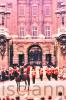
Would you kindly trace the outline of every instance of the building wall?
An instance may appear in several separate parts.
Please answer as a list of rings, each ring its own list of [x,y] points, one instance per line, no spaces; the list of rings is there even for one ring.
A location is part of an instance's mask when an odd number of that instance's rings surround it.
[[[18,63],[18,55],[20,52],[24,52],[25,56],[25,65],[27,62],[27,58],[28,60],[27,53],[27,49],[29,46],[36,43],[41,46],[43,54],[42,61],[44,66],[46,62],[45,61],[46,57],[45,59],[45,55],[47,52],[47,47],[49,50],[49,54],[50,52],[53,56],[52,59],[54,59],[54,48],[55,40],[53,38],[57,33],[58,29],[61,25],[61,20],[60,15],[57,19],[57,15],[55,13],[57,8],[57,4],[58,0],[2,0],[1,2],[0,0],[0,4],[5,4],[6,6],[7,11],[10,10],[11,14],[7,16],[5,16],[5,25],[8,29],[9,31],[9,35],[12,36],[14,43],[13,41],[14,49],[14,61],[12,62],[17,63]],[[15,35],[17,35],[17,40],[16,37],[14,38]],[[66,16],[65,18],[65,23],[66,21]],[[66,4],[66,0],[64,1]],[[42,36],[42,37],[39,36],[43,35]],[[28,37],[31,36],[31,38]],[[42,38],[45,37],[45,39]],[[1,17],[0,19],[1,20]],[[1,24],[1,21],[0,22]],[[66,23],[65,24],[66,26]],[[20,41],[22,42],[19,42]],[[35,43],[34,42],[35,40]]]

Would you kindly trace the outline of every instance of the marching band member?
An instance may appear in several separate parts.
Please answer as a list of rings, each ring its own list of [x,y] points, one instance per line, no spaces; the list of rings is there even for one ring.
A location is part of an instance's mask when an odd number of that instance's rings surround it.
[[[46,68],[46,75],[49,81],[50,79],[51,81],[51,69],[50,68]]]
[[[13,72],[14,72],[13,68],[11,66],[9,69],[9,74],[10,80],[13,80],[14,78]]]
[[[19,74],[18,71],[18,69],[15,65],[13,71],[14,69],[13,73],[15,79]]]
[[[24,68],[24,79],[25,81],[26,79],[28,83],[28,90],[29,92],[30,80],[30,72],[28,72],[28,68]],[[27,85],[26,80],[25,82],[26,85]],[[25,85],[25,87],[26,90],[26,86]]]
[[[30,74],[30,67],[32,66],[29,66],[31,65],[27,66],[27,73]]]
[[[32,69],[32,78],[33,84],[35,84],[36,74],[36,70],[34,69],[36,68]]]
[[[31,68],[30,64],[28,67],[27,65],[27,76],[28,86],[28,90],[29,92],[30,80],[30,66]]]
[[[40,80],[42,81],[43,79],[43,68],[40,68],[39,71]]]
[[[20,91],[20,80],[21,82],[20,75],[20,70],[17,66],[14,70],[14,75],[17,85],[17,92]]]
[[[52,78],[54,78],[55,77],[54,72],[55,68],[53,67],[51,68]]]
[[[20,69],[20,77],[23,81],[24,77],[24,66],[21,66]]]
[[[53,67],[52,70],[52,79],[53,77],[56,81],[58,78],[58,69]]]
[[[54,75],[55,80],[58,80],[58,70],[59,69],[55,68],[54,73],[55,77]]]

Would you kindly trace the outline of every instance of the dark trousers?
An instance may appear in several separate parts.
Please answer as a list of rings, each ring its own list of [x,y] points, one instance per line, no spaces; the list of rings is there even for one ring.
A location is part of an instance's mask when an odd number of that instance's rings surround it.
[[[46,75],[49,81],[50,79],[51,81],[51,75],[46,74]]]
[[[56,81],[58,79],[57,75],[53,74],[52,75],[52,79],[53,77]]]
[[[30,84],[30,77],[31,76],[27,75],[28,86],[28,90],[29,90]]]
[[[42,82],[43,78],[43,75],[40,75],[40,79]]]
[[[33,84],[35,84],[35,76],[32,77]]]
[[[20,91],[20,82],[16,82],[17,84],[17,91]]]

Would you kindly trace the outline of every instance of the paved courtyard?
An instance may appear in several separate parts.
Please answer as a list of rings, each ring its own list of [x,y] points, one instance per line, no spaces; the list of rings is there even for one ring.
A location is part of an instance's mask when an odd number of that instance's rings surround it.
[[[7,95],[11,97],[11,98],[19,95],[21,98],[21,100],[26,100],[24,99],[27,95],[29,99],[31,97],[37,98],[35,97],[40,98],[42,96],[44,96],[46,99],[47,100],[47,97],[50,95],[52,95],[53,99],[54,100],[54,99],[57,95],[57,92],[61,90],[65,96],[66,94],[66,81],[64,80],[65,81],[61,80],[56,81],[53,79],[50,81],[49,81],[46,79],[45,78],[42,82],[38,79],[36,79],[36,82],[33,86],[32,79],[31,82],[29,93],[26,88],[26,90],[24,90],[25,85],[24,82],[19,83],[21,84],[20,92],[17,92],[17,88],[15,80],[12,81],[0,82],[0,97],[6,97]],[[38,99],[36,100],[41,100],[39,99]]]

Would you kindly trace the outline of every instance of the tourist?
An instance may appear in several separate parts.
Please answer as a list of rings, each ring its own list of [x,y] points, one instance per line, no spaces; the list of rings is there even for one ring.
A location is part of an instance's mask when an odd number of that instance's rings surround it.
[[[20,100],[20,97],[18,96],[17,95],[16,100]]]
[[[55,100],[64,100],[64,98],[61,91],[57,93],[59,94],[58,95]]]
[[[41,97],[40,100],[45,100],[45,98],[43,97]]]
[[[48,96],[48,100],[52,100],[52,96]]]

